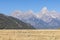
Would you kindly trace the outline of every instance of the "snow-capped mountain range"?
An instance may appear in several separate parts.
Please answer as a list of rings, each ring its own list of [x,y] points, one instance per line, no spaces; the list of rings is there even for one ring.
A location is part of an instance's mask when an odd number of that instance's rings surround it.
[[[12,16],[21,20],[24,22],[28,23],[35,27],[37,29],[55,29],[60,28],[60,13],[56,12],[55,10],[49,11],[48,10],[46,7],[43,7],[41,11],[39,13],[35,13],[31,10],[30,10],[26,12],[18,11],[14,11],[11,16]]]

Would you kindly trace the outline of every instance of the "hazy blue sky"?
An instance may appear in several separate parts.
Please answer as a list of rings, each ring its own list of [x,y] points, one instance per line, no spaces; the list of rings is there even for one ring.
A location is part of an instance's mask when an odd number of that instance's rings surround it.
[[[51,10],[50,11],[54,9],[55,10],[58,12],[60,11],[60,0],[0,0],[0,13],[2,13],[7,14],[7,15],[11,13],[15,10],[19,10],[24,11],[33,10],[35,12],[39,12],[43,7],[47,7],[49,9],[47,10]]]

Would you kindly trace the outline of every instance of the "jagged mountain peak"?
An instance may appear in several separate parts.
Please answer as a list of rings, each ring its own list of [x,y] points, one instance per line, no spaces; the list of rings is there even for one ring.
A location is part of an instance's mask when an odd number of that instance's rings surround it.
[[[38,17],[36,18],[41,18],[42,16],[49,15],[49,12],[47,7],[43,7],[40,12],[36,15]]]
[[[29,11],[24,12],[24,15],[27,15],[25,16],[30,15],[28,16],[34,15],[34,12],[31,10],[27,10]]]
[[[12,12],[11,16],[18,18],[18,17],[23,15],[25,13],[19,10],[16,10]]]
[[[42,13],[44,14],[48,12],[48,8],[47,7],[43,7],[41,10],[41,14]]]
[[[47,7],[43,7],[41,12],[37,14],[37,18],[41,19],[42,20],[47,23],[51,22],[53,19],[59,18],[59,17],[58,13],[54,10],[50,11],[48,11]]]

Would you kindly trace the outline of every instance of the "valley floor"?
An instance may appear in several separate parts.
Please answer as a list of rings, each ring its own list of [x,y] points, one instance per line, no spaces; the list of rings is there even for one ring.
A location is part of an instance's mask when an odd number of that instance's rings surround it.
[[[0,40],[60,40],[60,30],[0,30]]]

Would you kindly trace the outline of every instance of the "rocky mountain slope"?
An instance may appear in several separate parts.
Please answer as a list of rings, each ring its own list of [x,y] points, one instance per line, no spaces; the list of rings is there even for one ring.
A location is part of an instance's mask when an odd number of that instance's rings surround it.
[[[16,18],[10,17],[12,16],[7,16],[0,13],[0,29],[34,29],[34,27],[29,24],[25,23],[20,20]]]

